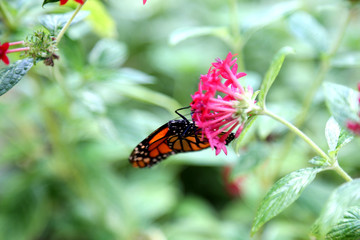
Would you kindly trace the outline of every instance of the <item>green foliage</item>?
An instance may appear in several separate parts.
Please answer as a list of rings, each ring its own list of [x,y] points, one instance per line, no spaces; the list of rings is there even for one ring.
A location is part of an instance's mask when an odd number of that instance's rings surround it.
[[[59,2],[61,0],[44,0],[42,6],[45,7],[43,6],[49,3]]]
[[[343,129],[341,129],[339,125],[333,117],[331,117],[326,124],[325,132],[325,136],[329,147],[329,154],[333,156],[336,156],[339,150],[353,139],[353,136],[347,131]]]
[[[184,28],[178,29],[171,34],[169,39],[169,43],[173,45],[176,45],[185,40],[196,37],[205,36],[209,35],[210,36],[214,36],[225,40],[226,41],[230,36],[230,34],[226,28],[220,27],[193,27],[189,28]]]
[[[350,88],[342,85],[331,83],[327,83],[323,85],[326,99],[326,103],[331,113],[334,118],[341,126],[346,127],[346,123],[349,121],[358,121],[359,117],[358,115],[359,110],[358,97],[359,93]]]
[[[251,231],[252,235],[256,233],[260,227],[272,218],[276,216],[280,213],[296,200],[307,186],[313,181],[317,173],[321,171],[321,168],[305,168],[293,172],[287,175],[276,182],[269,191],[260,204],[255,217]]]
[[[0,78],[1,92],[0,107],[0,239],[55,239],[124,240],[142,239],[197,240],[205,239],[250,240],[251,223],[258,239],[308,240],[309,228],[321,214],[315,228],[317,239],[341,236],[357,239],[355,230],[359,227],[358,179],[337,189],[342,179],[333,171],[316,175],[322,169],[330,167],[327,159],[314,155],[313,150],[300,139],[289,141],[287,128],[272,119],[251,115],[240,136],[228,150],[228,154],[215,155],[211,149],[193,153],[175,154],[151,169],[133,169],[128,162],[129,154],[138,143],[161,125],[177,117],[173,110],[189,105],[200,75],[205,74],[216,57],[224,58],[229,52],[237,54],[239,69],[249,75],[239,80],[242,85],[251,85],[259,95],[258,102],[273,112],[292,122],[297,122],[304,100],[312,103],[302,130],[324,150],[334,157],[351,176],[359,176],[358,138],[350,136],[345,127],[347,120],[359,121],[358,92],[346,87],[354,88],[359,80],[359,36],[356,21],[343,28],[347,10],[345,2],[316,0],[307,5],[304,1],[201,1],[149,0],[144,7],[142,1],[90,0],[85,3],[60,42],[56,45],[55,54],[60,57],[52,69],[39,62],[33,67],[33,59],[18,60],[22,56],[16,53],[7,54],[13,65],[5,66],[1,61]],[[73,0],[61,7],[58,2],[47,4],[42,0],[0,0],[0,43],[20,41],[36,30],[48,34],[37,43],[37,47],[48,47],[78,6]],[[319,68],[326,82],[324,94],[318,91],[315,99],[304,99],[308,92],[316,91],[312,86],[319,75]],[[327,51],[338,42],[340,51],[330,56]],[[307,168],[310,157],[316,168]],[[287,145],[290,154],[282,153]],[[190,118],[191,113],[185,110],[184,115]],[[326,109],[323,95],[330,110]],[[259,209],[254,222],[255,209]],[[263,232],[258,230],[266,223]]]
[[[0,70],[0,96],[4,94],[17,84],[25,75],[31,68],[33,65],[33,59],[28,58],[28,59],[19,60],[8,67]]]
[[[40,16],[38,20],[39,20],[40,24],[42,25],[49,31],[52,36],[56,36],[61,30],[65,25],[68,20],[69,20],[73,13],[69,12],[70,13],[60,14],[49,14]],[[71,23],[71,25],[72,25],[85,19],[89,14],[89,12],[85,11],[80,11]]]
[[[321,52],[326,52],[328,48],[329,42],[329,38],[326,30],[314,17],[307,13],[299,11],[290,16],[289,21],[289,26],[293,34],[298,38],[313,47],[316,51]]]
[[[281,49],[280,49],[273,59],[271,64],[264,78],[260,88],[260,92],[258,98],[258,102],[259,106],[264,107],[265,107],[266,96],[271,87],[279,73],[286,56],[291,53],[293,53],[293,49],[289,47],[285,47]]]
[[[360,238],[360,210],[359,206],[355,207],[352,207],[347,210],[344,214],[343,218],[334,226],[332,228],[326,235],[326,239],[337,240],[345,239],[348,240],[355,240]]]
[[[328,232],[331,237],[333,233],[336,237],[336,232],[340,226],[336,227],[335,224],[339,223],[341,226],[342,219],[347,215],[346,211],[349,211],[351,207],[360,207],[360,198],[359,193],[360,183],[360,179],[355,179],[351,182],[345,183],[339,187],[333,192],[328,201],[324,207],[322,212],[320,216],[317,220],[313,227],[313,234],[319,237],[324,237]],[[333,225],[336,228],[332,229]]]

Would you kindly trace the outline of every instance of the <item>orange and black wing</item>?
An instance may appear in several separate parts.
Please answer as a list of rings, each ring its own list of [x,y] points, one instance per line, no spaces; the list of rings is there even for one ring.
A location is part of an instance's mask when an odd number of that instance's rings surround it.
[[[177,153],[184,152],[195,151],[199,151],[207,148],[211,146],[210,145],[206,137],[204,136],[202,140],[202,136],[201,132],[197,131],[194,131],[190,134],[186,134],[183,136],[175,135],[171,135],[168,139],[168,144],[171,148],[173,150]]]
[[[185,136],[170,135],[168,139],[168,144],[172,150],[174,150],[176,153],[194,151],[199,151],[207,148],[211,146],[208,140],[205,135],[203,136],[200,129],[193,125],[194,131],[189,131],[188,134],[183,135]],[[234,138],[236,136],[232,133],[230,133],[226,140],[226,145],[228,145]],[[224,134],[225,133],[221,133],[219,137]]]
[[[152,133],[145,139],[141,143],[137,145],[131,154],[129,160],[133,167],[139,167],[141,168],[146,167],[150,167],[160,161],[166,158],[170,155],[175,153],[168,145],[168,139],[170,135],[168,123],[166,123]]]
[[[149,167],[166,158],[170,155],[183,152],[199,151],[210,147],[208,139],[202,135],[201,129],[195,126],[195,124],[186,120],[172,120],[159,128],[151,134],[139,144],[135,148],[131,154],[129,160],[133,167],[141,167],[139,168]],[[232,133],[226,138],[226,144],[230,143],[234,138],[234,134]]]

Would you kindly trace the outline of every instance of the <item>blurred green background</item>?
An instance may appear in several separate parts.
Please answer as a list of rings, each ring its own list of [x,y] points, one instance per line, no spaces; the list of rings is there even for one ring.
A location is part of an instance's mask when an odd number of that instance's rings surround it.
[[[190,104],[192,93],[196,90],[200,74],[205,74],[216,57],[224,58],[229,51],[239,54],[239,66],[249,75],[241,80],[243,84],[258,88],[275,53],[284,46],[293,47],[296,53],[287,57],[277,80],[269,93],[268,108],[289,120],[294,121],[324,62],[324,53],[331,51],[348,14],[350,3],[342,0],[265,1],[255,0],[149,0],[144,7],[141,0],[112,0],[104,1],[88,0],[84,7],[86,18],[71,26],[59,46],[60,59],[53,68],[45,66],[40,62],[11,90],[0,98],[0,238],[13,240],[44,239],[194,240],[249,239],[250,228],[259,203],[274,182],[282,176],[297,169],[309,166],[308,162],[315,154],[298,138],[289,147],[285,141],[288,132],[284,127],[265,117],[259,117],[247,135],[238,154],[230,147],[228,156],[221,154],[216,157],[210,149],[199,152],[175,155],[151,169],[133,169],[127,159],[133,148],[156,128],[176,117],[173,110]],[[252,239],[308,239],[311,226],[319,214],[329,195],[343,180],[332,171],[320,174],[293,205],[263,227]],[[47,14],[60,14],[71,11],[77,4],[71,1],[61,8],[57,3],[41,7],[42,0],[0,0],[0,42],[23,40],[36,29],[41,29],[40,21]],[[360,79],[360,16],[354,10],[337,52],[330,59],[325,81],[334,82],[355,88]],[[330,116],[324,102],[324,96],[321,86],[316,92],[302,129],[325,150],[324,125]],[[339,162],[353,178],[360,176],[359,143],[358,138],[340,151]],[[10,53],[11,63],[20,57]]]

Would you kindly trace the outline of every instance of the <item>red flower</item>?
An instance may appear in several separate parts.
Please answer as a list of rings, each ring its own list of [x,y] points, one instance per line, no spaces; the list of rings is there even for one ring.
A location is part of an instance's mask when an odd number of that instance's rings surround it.
[[[67,3],[69,1],[67,0],[60,0],[60,5],[63,5]],[[84,4],[84,1],[82,0],[75,0],[73,1],[77,2],[81,4]]]
[[[235,137],[239,136],[248,117],[248,113],[258,107],[254,105],[255,101],[253,98],[253,89],[249,86],[246,90],[237,80],[247,74],[237,71],[238,67],[236,63],[237,58],[231,59],[235,56],[229,53],[225,60],[217,59],[210,68],[207,74],[200,77],[199,89],[192,97],[193,101],[190,105],[193,113],[192,117],[195,123],[202,131],[206,136],[212,148],[216,148],[216,156],[222,150],[226,153],[225,140],[231,132],[236,129]],[[222,96],[216,94],[220,92]],[[226,133],[221,135],[222,131]]]
[[[1,41],[0,44],[0,58],[4,63],[8,65],[10,61],[9,60],[9,59],[6,54],[7,54],[9,46],[9,44],[10,43],[6,42],[1,45]]]
[[[352,132],[357,135],[360,135],[360,122],[348,121],[346,124],[348,129]],[[360,93],[360,83],[358,83],[358,89]],[[359,100],[359,106],[360,104],[360,94],[359,92],[359,97],[358,102]],[[360,119],[360,110],[358,114],[358,115]]]
[[[143,0],[143,4],[145,5],[147,1],[148,0]]]
[[[228,193],[231,197],[240,197],[242,193],[243,189],[244,182],[246,178],[245,176],[240,176],[233,178],[231,176],[232,168],[229,166],[225,166],[223,170],[223,181],[225,185],[225,188]]]

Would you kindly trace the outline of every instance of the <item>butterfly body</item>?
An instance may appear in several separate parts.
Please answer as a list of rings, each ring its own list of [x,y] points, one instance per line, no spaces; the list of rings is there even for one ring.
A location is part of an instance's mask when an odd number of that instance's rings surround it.
[[[201,129],[197,127],[194,123],[185,119],[173,120],[163,125],[156,130],[135,147],[129,158],[129,162],[135,167],[150,167],[155,164],[173,154],[192,151],[198,151],[210,147],[210,145],[206,137],[202,135]],[[231,142],[234,138],[234,134],[230,134],[227,139],[227,143]]]

